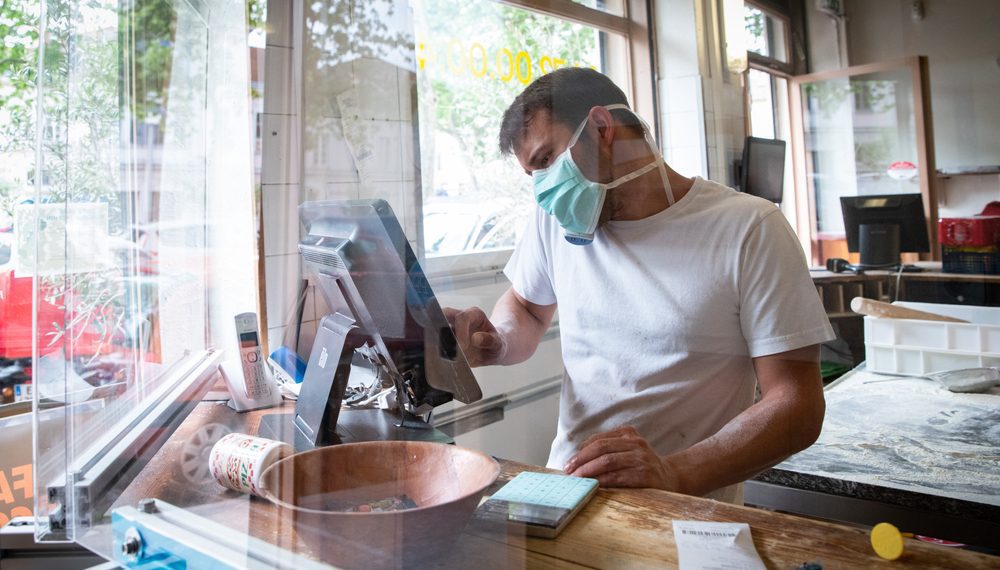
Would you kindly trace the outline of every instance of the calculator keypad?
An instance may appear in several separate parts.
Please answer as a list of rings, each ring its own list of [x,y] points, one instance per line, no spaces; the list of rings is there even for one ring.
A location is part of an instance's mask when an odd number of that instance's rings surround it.
[[[564,475],[546,473],[522,472],[509,482],[490,498],[497,500],[535,504],[569,509],[573,509],[580,501],[584,500],[591,491],[598,483],[596,479],[575,477]]]

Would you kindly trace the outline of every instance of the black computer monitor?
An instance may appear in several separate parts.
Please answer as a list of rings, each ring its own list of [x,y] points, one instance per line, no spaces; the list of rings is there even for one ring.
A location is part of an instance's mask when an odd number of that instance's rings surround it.
[[[753,137],[747,137],[744,145],[741,168],[740,185],[741,191],[779,204],[783,198],[783,191],[785,156],[786,143],[782,140]]]
[[[360,353],[370,362],[385,387],[395,386],[397,402],[404,416],[428,417],[433,408],[454,399],[467,404],[482,398],[481,390],[390,206],[383,200],[306,202],[299,207],[299,215],[308,235],[298,243],[306,274],[317,278],[317,287],[330,311],[322,317],[305,374],[296,408],[295,427],[310,445],[324,445],[335,439],[334,432],[352,361]]]
[[[860,252],[861,267],[881,267],[895,265],[900,262],[899,256],[900,252],[930,252],[930,247],[921,194],[900,194],[841,197],[841,204],[849,252]]]

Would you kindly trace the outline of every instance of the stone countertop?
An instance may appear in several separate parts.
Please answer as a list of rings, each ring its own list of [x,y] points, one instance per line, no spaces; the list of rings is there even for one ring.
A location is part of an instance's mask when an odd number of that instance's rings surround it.
[[[754,478],[758,481],[801,489],[1000,523],[1000,396],[996,387],[986,394],[959,394],[950,392],[934,382],[925,379],[888,376],[864,370],[862,365],[826,388],[827,409],[822,433],[814,445]]]

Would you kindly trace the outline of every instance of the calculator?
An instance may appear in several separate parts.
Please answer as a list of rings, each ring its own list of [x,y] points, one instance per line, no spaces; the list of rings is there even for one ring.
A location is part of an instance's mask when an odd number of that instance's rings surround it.
[[[476,519],[488,522],[501,523],[523,527],[528,535],[550,538],[556,537],[597,491],[598,483],[596,479],[575,477],[561,474],[521,472],[479,507],[475,514]]]

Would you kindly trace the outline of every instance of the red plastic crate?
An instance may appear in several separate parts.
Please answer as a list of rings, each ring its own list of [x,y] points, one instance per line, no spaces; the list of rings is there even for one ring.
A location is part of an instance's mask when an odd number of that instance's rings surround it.
[[[943,218],[939,220],[939,239],[942,246],[961,247],[981,247],[992,246],[1000,243],[1000,216],[979,215],[970,217],[958,218]]]

